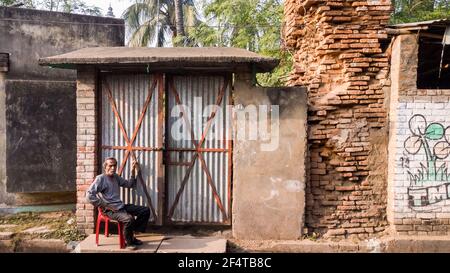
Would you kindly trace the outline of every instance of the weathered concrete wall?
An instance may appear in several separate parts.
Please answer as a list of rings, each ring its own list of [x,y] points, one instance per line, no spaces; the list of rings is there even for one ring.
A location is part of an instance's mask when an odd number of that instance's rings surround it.
[[[0,52],[10,53],[10,70],[8,74],[8,79],[45,80],[57,81],[76,80],[76,72],[72,70],[54,69],[37,65],[40,58],[57,55],[86,47],[109,46],[124,46],[124,21],[119,19],[44,11],[28,9],[0,7],[0,29]],[[51,19],[51,24],[45,23]]]
[[[392,85],[390,102],[389,177],[389,187],[391,194],[389,200],[389,206],[390,210],[389,219],[394,231],[401,235],[450,235],[450,175],[448,168],[450,161],[450,90],[440,89],[431,90],[417,89],[418,43],[418,38],[416,34],[398,36],[394,43],[391,67],[392,72]]]
[[[6,193],[6,130],[5,107],[5,99],[6,77],[6,68],[4,73],[0,71],[0,203],[12,203],[14,200],[14,195]]]
[[[236,75],[234,97],[234,103],[238,107],[235,127],[238,131],[235,135],[233,157],[233,207],[232,222],[233,236],[238,239],[300,239],[302,234],[305,200],[305,160],[307,148],[306,143],[306,94],[304,88],[262,88],[252,87],[250,74]],[[249,122],[250,114],[243,119],[237,118],[252,107],[262,110],[264,106],[270,107],[272,105],[279,105],[279,138],[274,137],[277,133],[277,126],[270,127],[273,134],[264,134],[260,129],[257,139],[251,140],[248,133],[245,139],[242,132],[255,123]],[[276,120],[276,112],[272,108],[271,117]],[[264,135],[271,135],[271,142],[267,137],[265,140]],[[258,121],[259,128],[264,125]]]
[[[6,120],[6,172],[0,179],[6,182],[7,192],[21,193],[15,201],[1,188],[0,203],[6,203],[10,205],[22,203],[32,203],[32,193],[36,193],[36,203],[42,203],[47,193],[57,192],[59,203],[67,195],[66,202],[75,201],[76,182],[76,112],[75,89],[76,71],[38,66],[38,58],[55,55],[90,46],[124,46],[124,21],[119,19],[61,13],[15,8],[0,8],[0,52],[10,53],[10,69],[6,76],[6,87],[5,94],[6,106],[3,110]],[[72,192],[71,198],[67,193]]]
[[[294,51],[294,65],[289,84],[293,86],[308,86],[308,116],[309,172],[306,190],[306,226],[310,234],[317,233],[328,237],[364,239],[384,231],[387,224],[386,214],[387,194],[386,178],[387,172],[387,115],[385,95],[386,88],[389,84],[389,61],[386,49],[389,43],[385,28],[392,8],[389,0],[357,1],[308,1],[285,0],[285,45]]]
[[[6,113],[7,169],[6,174],[8,178],[7,187],[8,192],[50,192],[75,191],[75,184],[74,169],[76,158],[76,151],[74,145],[76,133],[76,121],[75,90],[75,83],[71,82],[29,81],[8,80],[6,86]]]

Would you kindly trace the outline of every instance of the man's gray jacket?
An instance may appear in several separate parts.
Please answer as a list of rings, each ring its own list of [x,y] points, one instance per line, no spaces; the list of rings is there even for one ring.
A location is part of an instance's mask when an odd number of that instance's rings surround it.
[[[97,176],[87,191],[86,196],[87,201],[95,206],[98,206],[104,208],[109,208],[114,210],[118,210],[124,207],[124,204],[120,198],[120,187],[124,187],[129,188],[135,187],[137,179],[132,177],[128,180],[125,179],[116,174],[112,177],[102,174]]]

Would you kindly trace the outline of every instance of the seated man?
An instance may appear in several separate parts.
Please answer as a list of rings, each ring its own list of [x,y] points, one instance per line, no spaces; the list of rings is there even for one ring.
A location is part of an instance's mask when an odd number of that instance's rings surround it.
[[[145,232],[146,226],[150,215],[150,211],[148,207],[134,205],[132,204],[124,204],[120,198],[120,191],[119,186],[124,187],[131,188],[136,186],[136,175],[139,170],[139,164],[134,160],[132,164],[131,177],[128,181],[116,174],[117,162],[116,158],[110,157],[103,162],[104,173],[97,176],[87,191],[86,196],[87,201],[96,206],[100,207],[105,215],[111,219],[119,221],[124,224],[124,235],[128,249],[135,250],[136,246],[142,244],[142,241],[135,238],[134,231]]]

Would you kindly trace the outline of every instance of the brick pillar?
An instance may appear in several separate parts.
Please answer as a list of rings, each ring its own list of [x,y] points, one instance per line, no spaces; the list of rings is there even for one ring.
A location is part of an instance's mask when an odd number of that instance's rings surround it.
[[[94,210],[93,206],[86,202],[85,195],[87,189],[95,177],[98,173],[97,150],[97,113],[96,109],[97,83],[97,74],[95,69],[91,68],[82,68],[78,70],[77,81],[77,95],[76,99],[77,107],[77,165],[76,169],[77,199],[76,213],[77,219],[77,225],[79,230],[89,234],[93,233],[94,229]]]
[[[290,86],[304,85],[308,87],[308,110],[309,178],[306,190],[306,217],[305,221],[309,231],[332,237],[347,238],[354,237],[362,239],[385,230],[387,224],[386,215],[387,190],[386,181],[387,157],[387,114],[385,94],[389,88],[389,62],[386,50],[389,44],[386,28],[391,10],[390,0],[349,1],[345,0],[322,1],[302,0],[285,0],[285,25],[284,34],[285,46],[294,52],[294,69],[290,77]]]

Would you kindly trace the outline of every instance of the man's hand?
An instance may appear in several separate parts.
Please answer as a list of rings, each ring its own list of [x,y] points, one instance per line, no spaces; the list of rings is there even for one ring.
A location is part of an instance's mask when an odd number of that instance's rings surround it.
[[[134,178],[139,171],[140,171],[140,167],[138,162],[134,160],[132,162],[132,168],[131,173],[132,171],[132,175]]]

